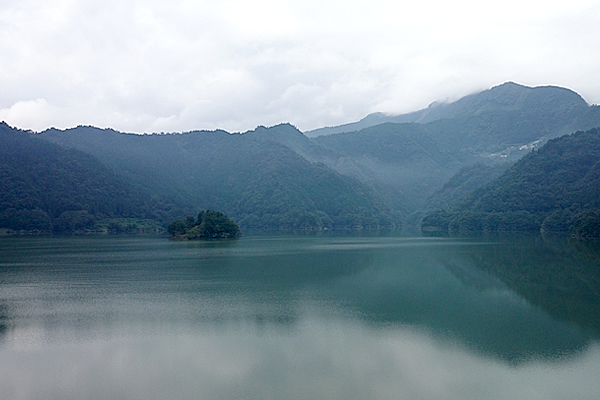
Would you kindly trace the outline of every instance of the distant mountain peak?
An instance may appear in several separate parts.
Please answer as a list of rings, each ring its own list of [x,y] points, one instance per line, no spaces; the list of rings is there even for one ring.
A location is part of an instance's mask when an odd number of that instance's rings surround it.
[[[465,96],[456,101],[450,103],[439,101],[432,102],[427,108],[407,114],[394,115],[379,113],[372,113],[357,122],[305,132],[310,137],[356,131],[387,122],[402,123],[416,122],[421,123],[427,123],[446,118],[467,117],[487,112],[502,111],[515,111],[520,109],[551,108],[563,111],[577,109],[583,110],[590,105],[578,94],[570,89],[552,85],[532,87],[509,81],[486,90]]]
[[[508,81],[503,83],[492,87],[490,90],[492,90],[504,87],[516,87],[526,89],[531,89],[533,88],[525,85],[519,84],[513,81]]]

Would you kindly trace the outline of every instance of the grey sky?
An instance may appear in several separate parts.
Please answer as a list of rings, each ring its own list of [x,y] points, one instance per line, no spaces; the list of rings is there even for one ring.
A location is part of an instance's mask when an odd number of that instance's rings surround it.
[[[241,131],[287,121],[304,130],[356,121],[371,112],[403,113],[420,109],[437,100],[449,100],[511,80],[528,85],[554,84],[574,89],[590,103],[600,103],[600,4],[597,0],[545,1],[529,0],[494,2],[425,0],[418,2],[378,0],[251,0],[193,1],[179,0],[1,0],[0,9],[0,119],[20,128],[40,130],[53,126],[65,128],[83,124],[134,132],[179,131],[222,128],[231,131]]]

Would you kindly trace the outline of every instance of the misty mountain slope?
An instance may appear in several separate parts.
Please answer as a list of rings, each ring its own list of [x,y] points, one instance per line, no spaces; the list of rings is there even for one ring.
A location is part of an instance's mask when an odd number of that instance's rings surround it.
[[[74,227],[69,225],[78,222],[83,224],[80,228],[89,225],[94,219],[111,216],[146,217],[147,205],[147,193],[113,173],[94,157],[80,151],[67,149],[45,141],[37,140],[29,133],[12,128],[2,122],[0,126],[0,216],[0,227],[16,230],[64,231]]]
[[[397,123],[407,123],[411,122],[428,123],[444,119],[463,118],[469,118],[488,112],[503,112],[512,113],[519,118],[528,118],[536,116],[529,114],[532,110],[534,114],[542,110],[551,111],[556,117],[553,123],[560,122],[561,126],[552,134],[556,136],[580,129],[587,129],[591,126],[572,123],[588,111],[589,106],[581,96],[569,89],[553,86],[528,87],[511,82],[507,82],[487,90],[469,95],[451,103],[434,102],[427,108],[411,113],[399,115],[388,115],[380,113],[371,114],[357,122],[334,127],[328,127],[306,132],[307,137],[312,137],[356,131],[388,122]],[[571,124],[567,130],[560,128]],[[600,119],[596,119],[596,124],[600,124]]]
[[[291,124],[280,124],[272,127],[268,127],[260,126],[253,130],[243,133],[253,139],[275,142],[284,145],[308,160],[319,160],[334,157],[333,153],[329,150],[320,146],[306,137],[303,133]]]
[[[508,112],[519,112],[523,115],[545,112],[552,109],[557,120],[571,119],[586,111],[589,106],[581,96],[569,89],[553,86],[528,87],[511,82],[507,82],[485,91],[466,96],[452,103],[434,103],[416,122],[425,123],[448,118],[473,117],[483,113],[503,111]]]
[[[427,123],[428,127],[439,134],[452,138],[450,143],[460,146],[460,150],[482,155],[487,155],[500,152],[512,146],[516,148],[539,140],[543,141],[580,129],[576,122],[583,119],[589,112],[590,108],[580,96],[570,90],[551,86],[530,88],[514,84],[505,84],[476,95],[472,95],[445,106],[447,118]],[[591,121],[595,115],[589,115],[584,125],[600,126],[600,119],[595,122]],[[526,154],[516,151],[517,158]]]
[[[582,219],[600,218],[600,128],[567,135],[552,140],[538,150],[527,155],[499,177],[472,192],[464,198],[452,209],[428,214],[423,219],[422,225],[425,230],[460,231],[478,230],[493,231],[504,230],[565,231]]]
[[[309,138],[289,123],[268,128],[261,126],[251,131],[233,134],[223,131],[197,131],[173,134],[136,135],[84,126],[66,130],[50,129],[32,137],[89,154],[99,161],[125,184],[147,193],[150,200],[146,212],[163,218],[176,210],[217,209],[235,218],[243,227],[272,228],[375,226],[399,225],[399,216],[417,215],[429,198],[462,168],[477,163],[490,165],[514,162],[552,137],[559,136],[578,126],[600,126],[600,107],[588,106],[580,96],[570,90],[551,86],[534,88],[507,83],[449,104],[434,104],[425,110],[401,117],[422,122],[400,123],[389,122],[352,132]],[[484,182],[483,175],[476,179],[468,179],[446,194],[453,196],[473,188],[477,182]],[[381,122],[383,117],[379,115],[370,118]]]
[[[390,115],[378,112],[370,114],[359,121],[336,126],[319,128],[314,130],[306,131],[305,136],[312,138],[325,135],[354,132],[374,126],[390,122],[395,123],[409,123],[419,121],[426,112],[427,108],[422,110],[402,115]]]
[[[589,127],[600,126],[600,113],[595,106],[590,107],[577,93],[567,89],[551,86],[531,88],[512,83],[507,83],[483,92],[468,96],[449,104],[434,104],[418,115],[419,123],[385,123],[357,131],[314,137],[313,141],[365,167],[370,175],[344,170],[334,163],[327,164],[341,172],[356,177],[381,190],[405,195],[401,201],[411,213],[426,205],[425,201],[449,179],[463,167],[477,163],[489,164],[513,162],[551,138],[572,132],[573,127]]]
[[[53,142],[67,148],[74,148],[94,156],[114,172],[131,181],[139,184],[156,195],[173,197],[187,203],[191,195],[187,187],[184,176],[180,172],[182,163],[170,155],[185,153],[174,140],[160,140],[161,135],[151,135],[145,136],[121,133],[110,129],[102,129],[86,126],[63,130],[51,129],[40,133],[36,138]]]
[[[217,209],[235,218],[242,227],[262,229],[336,228],[356,226],[392,226],[399,222],[390,209],[371,188],[352,178],[341,175],[322,164],[312,163],[282,143],[303,139],[303,135],[288,124],[279,127],[259,129],[243,134],[232,134],[222,131],[198,131],[181,134],[153,135],[133,135],[86,127],[81,127],[65,131],[51,130],[41,133],[39,138],[84,151],[94,155],[113,171],[133,180],[151,192],[172,196],[190,207],[200,209]],[[273,135],[280,139],[274,140]]]
[[[430,197],[427,200],[423,208],[424,211],[430,211],[438,209],[449,209],[469,193],[493,180],[501,175],[511,164],[507,163],[488,165],[477,163],[462,168],[454,175],[439,189]]]
[[[243,134],[254,140],[263,141],[269,141],[284,145],[312,163],[321,163],[328,166],[342,175],[355,178],[368,186],[370,190],[377,194],[382,202],[390,206],[401,215],[407,215],[413,207],[411,203],[413,197],[404,193],[396,187],[388,185],[377,178],[377,173],[364,163],[360,158],[346,155],[338,152],[334,149],[324,146],[317,141],[309,139],[296,128],[289,124],[281,124],[273,127],[259,127]]]
[[[569,132],[574,132],[578,130],[588,130],[600,126],[600,105],[592,105],[582,114],[578,116],[568,128]]]
[[[422,206],[425,200],[462,166],[475,161],[475,157],[454,150],[446,137],[439,135],[423,124],[401,124],[387,123],[355,132],[317,137],[312,140],[348,159],[354,160],[372,171],[371,176],[352,175],[360,179],[384,190],[398,193],[403,206],[411,212]],[[351,171],[342,171],[337,165],[331,164],[337,170],[351,175]]]
[[[318,142],[306,137],[301,131],[289,124],[281,124],[273,127],[258,127],[252,131],[245,132],[244,135],[249,135],[252,139],[266,141],[270,141],[284,145],[304,158],[314,163],[323,163],[329,166],[343,175],[345,175],[357,178],[364,182],[371,182],[375,180],[375,174],[365,165],[361,163],[358,159],[347,157],[331,148],[323,146]]]

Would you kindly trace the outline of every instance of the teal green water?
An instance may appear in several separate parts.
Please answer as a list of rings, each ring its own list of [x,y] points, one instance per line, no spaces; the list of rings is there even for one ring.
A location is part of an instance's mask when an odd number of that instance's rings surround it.
[[[593,243],[573,243],[559,237],[524,236],[447,238],[300,236],[248,236],[232,242],[179,242],[160,237],[26,237],[0,238],[0,399],[532,399],[600,399],[600,247]]]

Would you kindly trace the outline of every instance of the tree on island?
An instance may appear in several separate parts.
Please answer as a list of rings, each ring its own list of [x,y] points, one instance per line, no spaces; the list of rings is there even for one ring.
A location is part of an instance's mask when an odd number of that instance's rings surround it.
[[[168,231],[171,237],[184,240],[203,239],[228,239],[240,237],[241,232],[237,224],[227,216],[219,211],[207,210],[199,213],[196,219],[192,216],[188,216],[183,220],[177,220],[170,223],[168,227]]]

